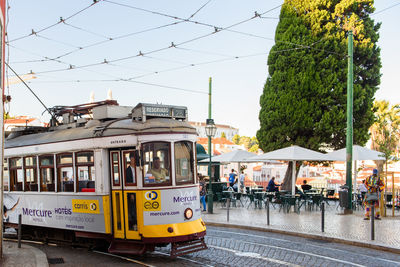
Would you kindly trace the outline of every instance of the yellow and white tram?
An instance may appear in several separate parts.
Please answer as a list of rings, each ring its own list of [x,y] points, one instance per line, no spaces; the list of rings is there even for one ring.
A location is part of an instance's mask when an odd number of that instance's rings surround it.
[[[171,244],[171,257],[207,248],[204,242],[206,229],[201,217],[198,186],[196,179],[196,156],[195,152],[196,130],[187,123],[187,109],[184,107],[148,104],[138,104],[135,108],[119,106],[115,101],[108,100],[100,102],[69,107],[60,106],[51,109],[56,116],[63,119],[61,123],[53,119],[49,127],[26,127],[13,131],[6,140],[5,147],[4,176],[4,221],[10,226],[15,226],[18,222],[18,215],[22,214],[23,234],[29,234],[37,238],[69,240],[75,242],[81,240],[103,240],[110,244],[108,251],[121,254],[141,254],[158,246]]]

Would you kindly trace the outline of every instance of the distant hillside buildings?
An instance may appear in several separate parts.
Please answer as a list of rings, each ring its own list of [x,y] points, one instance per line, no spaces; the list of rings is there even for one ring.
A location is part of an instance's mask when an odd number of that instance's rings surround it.
[[[231,141],[232,141],[234,135],[239,134],[239,129],[233,127],[228,125],[218,124],[216,124],[217,129],[215,137],[221,137],[222,133],[225,133],[225,138]],[[206,126],[205,122],[188,122],[194,127],[195,127],[198,134],[201,138],[207,137],[205,131],[205,126]]]
[[[16,117],[4,120],[4,129],[6,133],[6,134],[12,131],[14,128],[32,126],[46,126],[47,124],[42,122],[37,118],[26,116],[16,116]]]

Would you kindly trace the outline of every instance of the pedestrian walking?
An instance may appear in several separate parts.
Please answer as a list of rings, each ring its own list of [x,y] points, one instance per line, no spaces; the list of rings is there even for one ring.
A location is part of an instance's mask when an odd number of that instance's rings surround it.
[[[364,199],[365,211],[365,215],[364,220],[369,220],[370,216],[371,206],[374,205],[375,211],[375,215],[373,214],[371,215],[376,217],[375,218],[375,219],[380,220],[380,216],[379,201],[380,192],[384,189],[384,185],[383,180],[379,177],[377,169],[373,169],[373,174],[366,179],[365,184],[367,191],[366,195]]]
[[[199,175],[199,180],[200,178],[199,185],[200,201],[203,206],[203,211],[206,211],[206,203],[205,199],[206,195],[206,188],[204,180],[204,177],[201,175]]]
[[[230,174],[229,175],[229,183],[230,187],[233,187],[236,182],[237,184],[237,174],[236,174],[234,169],[232,169]]]

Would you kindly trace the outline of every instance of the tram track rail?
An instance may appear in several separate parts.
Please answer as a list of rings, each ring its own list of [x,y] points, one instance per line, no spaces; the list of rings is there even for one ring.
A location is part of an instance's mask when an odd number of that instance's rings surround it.
[[[207,231],[207,245],[210,247],[218,248],[218,246],[211,245],[209,241],[213,238],[218,239],[222,239],[235,241],[240,239],[222,237],[218,235],[215,235],[215,233],[222,233],[232,235],[240,236],[242,243],[278,249],[290,252],[304,254],[313,257],[321,258],[339,263],[352,265],[353,266],[365,266],[365,265],[349,261],[345,261],[328,256],[320,255],[302,250],[298,249],[290,249],[276,245],[270,245],[258,242],[254,242],[244,241],[242,237],[250,237],[256,239],[268,240],[272,240],[285,243],[296,244],[300,246],[305,244],[297,241],[279,238],[253,234],[247,233],[241,233],[233,231],[222,230],[213,228],[212,229],[208,228]],[[385,258],[380,257],[375,255],[373,256],[360,252],[356,253],[346,250],[337,248],[333,248],[328,246],[324,246],[324,250],[329,250],[336,253],[340,253],[350,255],[354,258],[359,257],[366,258],[400,266],[399,261],[396,261]],[[322,246],[309,243],[307,243],[307,247],[312,247],[316,249]],[[315,242],[318,240],[313,240],[310,242]],[[330,243],[335,244],[335,242],[325,242]]]
[[[107,256],[121,259],[130,262],[143,266],[150,267],[163,266],[163,264],[161,264],[153,265],[133,258],[133,255],[132,257],[119,255],[98,250],[90,250],[91,252],[104,255]],[[56,247],[61,245],[64,246],[69,246],[73,247],[74,245],[69,243],[53,241],[55,242],[51,242],[39,241],[33,240],[21,239],[21,243],[40,245],[54,246]],[[215,265],[210,265],[206,263],[188,258],[184,256],[178,256],[176,259],[190,262],[199,265],[207,267],[212,267]],[[171,254],[155,250],[150,254],[156,254],[168,257],[169,259],[170,255]],[[10,237],[2,239],[6,241],[17,242],[19,242],[18,241],[17,237]],[[179,264],[179,262],[176,263]]]

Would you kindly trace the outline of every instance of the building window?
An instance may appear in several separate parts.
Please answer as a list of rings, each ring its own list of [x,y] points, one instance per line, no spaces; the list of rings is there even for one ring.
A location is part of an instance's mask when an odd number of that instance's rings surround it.
[[[60,192],[74,192],[74,183],[73,162],[73,154],[71,153],[67,153],[65,154],[61,154],[57,155],[57,191]]]
[[[37,160],[35,156],[31,156],[29,157],[25,157],[24,160],[25,183],[25,191],[38,191],[37,172]]]
[[[94,157],[94,153],[90,151],[91,152],[78,152],[74,155],[76,155],[76,171],[78,179],[78,186],[77,191],[80,192],[95,192],[95,176]]]

